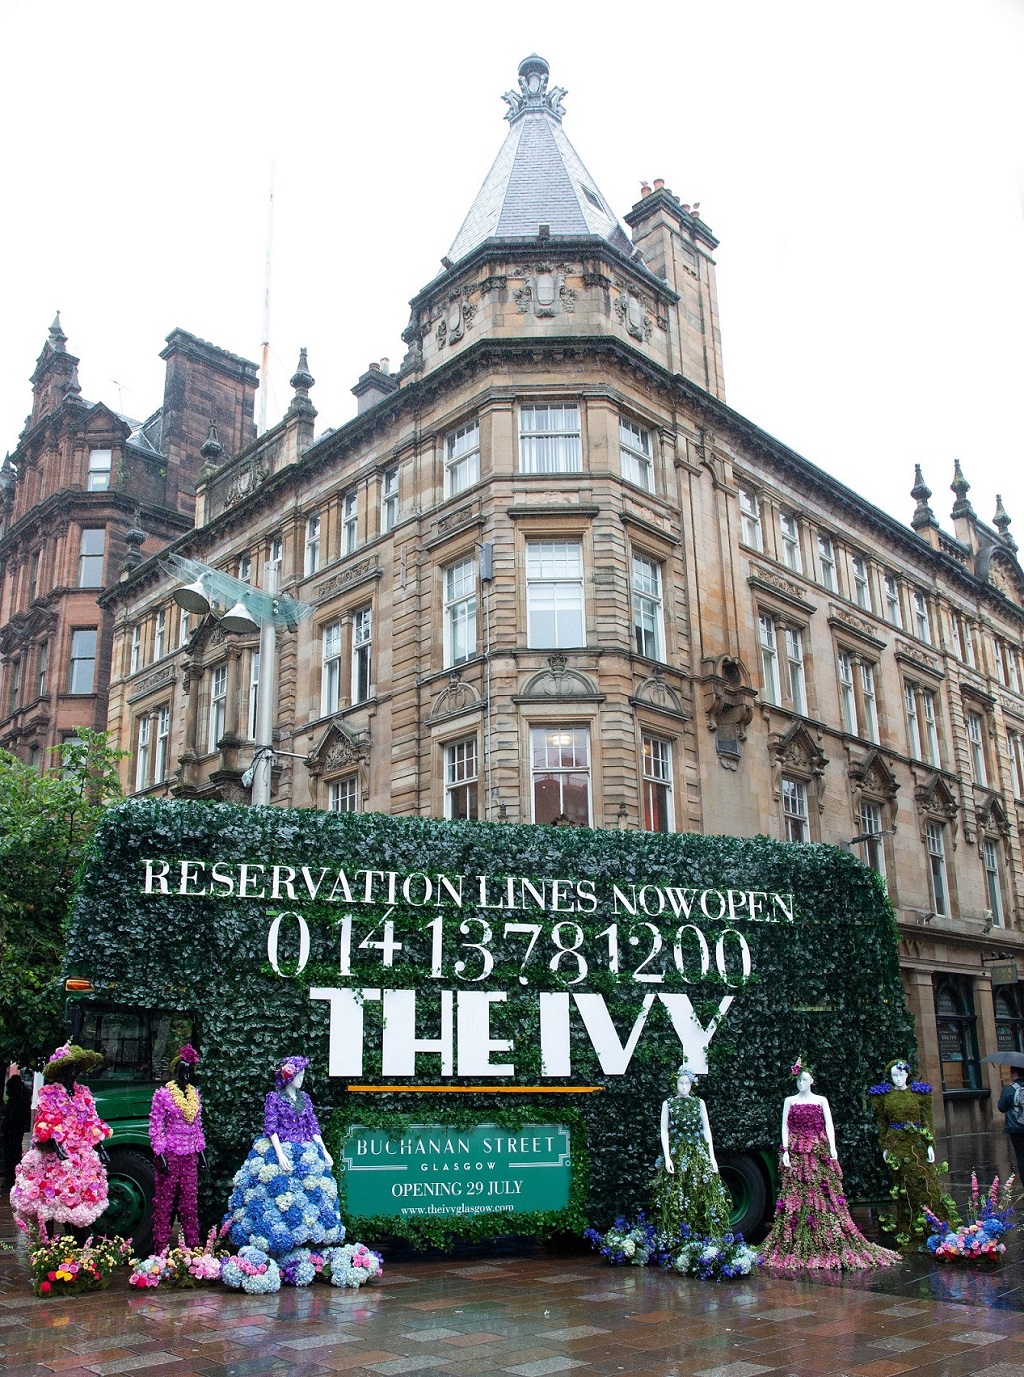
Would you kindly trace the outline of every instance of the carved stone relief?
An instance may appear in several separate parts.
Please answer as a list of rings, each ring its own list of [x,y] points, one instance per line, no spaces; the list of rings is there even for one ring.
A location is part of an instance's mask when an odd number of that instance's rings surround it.
[[[659,666],[655,666],[651,675],[641,681],[637,686],[634,693],[634,700],[650,703],[654,707],[662,708],[677,714],[684,715],[683,701],[677,691],[665,681],[664,670]]]
[[[568,668],[566,656],[557,654],[548,657],[549,668],[534,674],[527,681],[522,691],[521,697],[542,699],[549,698],[563,699],[578,697],[598,697],[598,687],[588,676],[579,671]]]
[[[473,686],[465,683],[459,671],[452,671],[447,684],[436,696],[430,715],[430,720],[434,721],[466,711],[475,706],[481,701],[479,693]]]
[[[248,462],[235,476],[223,499],[225,507],[231,506],[246,497],[265,481],[269,474],[266,464],[254,454]]]
[[[777,802],[781,797],[782,776],[785,772],[795,774],[812,784],[816,793],[819,814],[825,810],[825,773],[828,760],[814,736],[803,722],[794,722],[784,733],[770,733],[768,740],[768,749],[772,764],[773,796]]]

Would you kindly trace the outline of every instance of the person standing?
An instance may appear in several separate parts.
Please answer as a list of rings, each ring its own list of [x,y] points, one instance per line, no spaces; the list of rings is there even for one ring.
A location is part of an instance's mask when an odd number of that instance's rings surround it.
[[[1009,1136],[1016,1157],[1018,1185],[1024,1180],[1024,1068],[1013,1068],[1014,1079],[1003,1088],[996,1108],[1005,1115],[1004,1132]]]
[[[3,1167],[5,1184],[13,1184],[15,1171],[23,1156],[23,1141],[31,1122],[31,1094],[21,1076],[18,1067],[12,1065],[6,1086],[2,1118]]]

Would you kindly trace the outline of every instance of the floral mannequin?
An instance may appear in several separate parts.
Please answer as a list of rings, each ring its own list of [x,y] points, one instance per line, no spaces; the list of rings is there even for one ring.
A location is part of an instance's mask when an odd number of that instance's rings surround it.
[[[44,1070],[32,1132],[32,1145],[19,1164],[10,1199],[15,1214],[24,1223],[32,1219],[41,1227],[48,1221],[84,1228],[95,1221],[106,1208],[108,1200],[106,1171],[96,1148],[112,1131],[99,1117],[90,1090],[77,1079],[103,1061],[103,1054],[66,1043],[54,1052]]]
[[[684,1063],[677,1071],[675,1096],[663,1102],[661,1116],[661,1136],[662,1154],[657,1163],[652,1195],[652,1220],[665,1240],[675,1239],[684,1223],[695,1234],[720,1238],[729,1227],[730,1201],[719,1176],[706,1105],[692,1092],[696,1079],[695,1073]]]
[[[301,1089],[309,1059],[291,1056],[282,1061],[275,1072],[275,1088],[265,1097],[264,1130],[235,1176],[225,1221],[230,1227],[230,1239],[238,1246],[252,1245],[277,1258],[302,1247],[341,1244],[345,1232],[340,1220],[337,1186],[330,1170],[334,1163],[325,1146],[309,1095]]]
[[[785,1098],[782,1115],[782,1178],[773,1227],[761,1250],[764,1264],[778,1268],[857,1269],[894,1265],[900,1256],[865,1240],[850,1217],[843,1186],[829,1101],[811,1090],[815,1079],[800,1057],[790,1071],[796,1078],[796,1093]]]
[[[153,1252],[161,1252],[169,1246],[173,1216],[177,1210],[186,1246],[196,1248],[200,1242],[197,1201],[198,1183],[197,1164],[205,1149],[200,1097],[194,1083],[199,1053],[187,1043],[170,1061],[172,1079],[157,1089],[153,1097],[149,1123],[149,1133],[156,1166],[153,1235]]]
[[[935,1162],[932,1095],[932,1085],[915,1081],[909,1084],[910,1063],[902,1059],[891,1062],[885,1070],[888,1079],[870,1089],[878,1125],[879,1139],[885,1161],[893,1175],[892,1195],[895,1203],[894,1215],[883,1219],[883,1226],[895,1231],[895,1240],[901,1249],[912,1250],[921,1247],[932,1230],[925,1217],[926,1208],[946,1222],[956,1225],[959,1221],[954,1203],[942,1188]]]

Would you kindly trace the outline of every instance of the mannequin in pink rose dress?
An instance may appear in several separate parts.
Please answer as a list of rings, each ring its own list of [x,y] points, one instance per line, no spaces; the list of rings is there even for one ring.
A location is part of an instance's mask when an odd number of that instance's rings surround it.
[[[902,1260],[898,1254],[866,1241],[849,1215],[836,1146],[832,1116],[827,1099],[812,1093],[813,1075],[799,1060],[792,1069],[797,1078],[797,1093],[784,1100],[782,1122],[782,1176],[773,1227],[761,1250],[764,1265],[779,1269],[857,1270],[894,1265]]]
[[[110,1127],[99,1118],[91,1092],[76,1079],[103,1061],[103,1054],[66,1043],[52,1055],[43,1073],[45,1083],[39,1093],[32,1131],[32,1144],[17,1168],[10,1201],[17,1220],[23,1228],[34,1222],[42,1230],[48,1221],[81,1229],[91,1224],[105,1211],[108,1201],[106,1171],[95,1148],[112,1133]]]
[[[193,1082],[200,1054],[187,1043],[171,1060],[170,1068],[173,1078],[154,1092],[150,1114],[149,1133],[156,1167],[153,1224],[153,1252],[160,1253],[169,1246],[173,1215],[177,1211],[186,1246],[196,1248],[200,1242],[197,1204],[199,1159],[205,1149],[199,1094]]]

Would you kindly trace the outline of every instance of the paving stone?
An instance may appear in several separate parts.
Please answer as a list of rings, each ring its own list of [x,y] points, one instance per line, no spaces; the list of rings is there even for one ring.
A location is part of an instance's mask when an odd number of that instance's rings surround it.
[[[415,1330],[400,1334],[398,1337],[404,1340],[418,1342],[426,1342],[446,1340],[461,1335],[464,1331],[438,1327]]]
[[[537,1337],[562,1341],[592,1337],[613,1332],[607,1329],[584,1325],[580,1325],[558,1330],[543,1331],[539,1333]]]
[[[100,1377],[109,1377],[113,1374],[143,1370],[181,1361],[180,1356],[163,1350],[152,1353],[135,1355],[107,1362],[94,1363],[90,1362],[81,1364]]]
[[[588,1365],[584,1362],[560,1356],[556,1356],[513,1366],[505,1366],[500,1370],[506,1373],[516,1374],[516,1377],[545,1377],[549,1375]]]
[[[980,1330],[969,1330],[949,1337],[951,1342],[981,1346],[996,1342],[1009,1336],[999,1332]]]
[[[359,1341],[355,1335],[339,1331],[333,1334],[314,1335],[277,1342],[277,1348],[292,1350],[306,1350],[345,1344]]]
[[[881,1348],[894,1353],[902,1353],[926,1346],[925,1342],[898,1336],[893,1336],[869,1341],[869,1346],[873,1348]]]
[[[450,1360],[445,1357],[426,1355],[416,1355],[409,1357],[404,1357],[378,1363],[364,1364],[369,1370],[380,1373],[387,1377],[391,1377],[395,1374],[405,1374],[433,1369],[445,1366]]]

